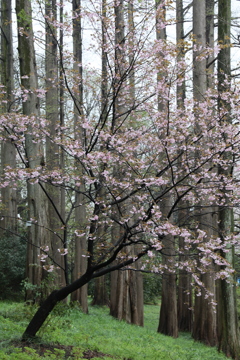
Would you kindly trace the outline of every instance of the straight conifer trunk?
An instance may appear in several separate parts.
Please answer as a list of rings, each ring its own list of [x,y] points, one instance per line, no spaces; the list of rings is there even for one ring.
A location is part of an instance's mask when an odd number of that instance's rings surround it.
[[[102,0],[101,29],[102,33],[101,65],[101,107],[100,124],[102,128],[108,120],[108,65],[107,67],[108,61],[107,54],[105,50],[107,47],[107,30],[108,26],[107,17],[107,5],[106,0]],[[104,274],[102,277],[95,279],[94,284],[94,295],[92,305],[97,305],[101,306],[105,305],[109,305],[109,295],[107,290],[106,278]],[[97,235],[96,237],[101,240],[104,235],[105,231],[107,231],[106,227],[102,224],[99,224],[96,230]],[[97,197],[98,196],[100,201],[105,200],[106,196],[105,191],[101,185],[99,184]],[[101,172],[105,171],[104,170],[104,166],[102,166]],[[101,217],[101,213],[99,216]]]
[[[81,125],[81,119],[83,119],[83,77],[82,54],[82,40],[81,9],[81,0],[72,0],[72,8],[74,16],[73,21],[73,32],[72,36],[73,40],[73,51],[74,61],[73,68],[76,82],[75,86],[74,97],[75,101],[74,108],[74,131],[76,140],[83,144],[84,142],[84,130]],[[86,234],[80,238],[75,235],[75,249],[74,262],[73,279],[74,281],[86,272],[87,264],[87,260],[86,256],[87,252]],[[84,201],[85,185],[83,179],[79,188],[79,192],[76,192],[75,201],[75,221],[80,231],[85,232],[86,222],[86,207]],[[87,299],[88,289],[87,285],[85,285],[72,294],[72,300],[80,302],[83,312],[88,313],[88,303]],[[75,165],[79,174],[83,175],[83,167],[77,163]]]
[[[178,337],[178,328],[177,305],[177,296],[176,273],[171,271],[172,266],[174,269],[175,255],[175,238],[171,235],[167,235],[163,237],[162,243],[163,247],[162,256],[162,261],[165,266],[170,269],[163,272],[162,281],[162,292],[160,314],[158,329],[160,333],[171,336],[175,338]],[[163,6],[163,2],[159,0],[156,0],[156,37],[158,41],[166,42],[166,27],[163,28],[159,25],[166,20],[165,6]],[[172,200],[170,195],[167,193],[162,199],[160,207],[164,218],[169,220],[168,215],[171,208],[171,204]],[[158,104],[157,104],[159,113],[164,112],[167,117],[167,102],[162,100],[161,94],[158,94]],[[157,77],[157,82],[163,81],[161,80],[167,75],[159,70]],[[163,54],[159,53],[159,58],[162,58]],[[159,156],[165,156],[164,154]]]
[[[46,19],[46,38],[45,53],[46,91],[46,118],[49,122],[49,131],[50,137],[47,137],[46,142],[46,165],[49,170],[55,169],[59,169],[60,165],[60,153],[58,145],[52,141],[56,135],[56,129],[59,121],[58,110],[59,96],[58,85],[59,81],[58,76],[57,38],[57,30],[52,26],[51,22],[57,19],[56,0],[46,1],[45,9]],[[49,198],[48,205],[48,228],[52,230],[49,234],[49,243],[47,244],[51,250],[51,254],[59,266],[59,269],[55,270],[53,284],[49,284],[48,291],[50,291],[52,286],[65,286],[67,278],[66,280],[64,269],[64,258],[57,249],[62,249],[64,246],[63,241],[54,233],[64,225],[58,215],[61,211],[61,189],[50,184],[47,184],[45,188]],[[58,214],[54,207],[55,206],[58,212]]]
[[[178,275],[178,296],[177,300],[178,318],[178,327],[179,331],[191,331],[192,325],[192,312],[190,309],[192,306],[191,276],[191,274],[185,270],[181,270]],[[176,35],[178,50],[178,54],[177,61],[180,62],[184,59],[185,55],[184,44],[184,23],[183,4],[183,0],[176,0],[176,18],[177,22],[176,27]],[[187,225],[186,222],[189,216],[189,204],[185,201],[181,200],[179,203],[178,218],[178,225],[181,226]],[[186,93],[185,74],[181,74],[183,78],[181,83],[177,85],[177,103],[178,109],[184,109],[184,102],[186,97]],[[178,241],[179,241],[179,247],[183,252],[184,246],[184,240],[181,236]],[[182,261],[187,260],[187,256],[183,254],[184,255],[179,255],[179,260]],[[181,157],[179,160],[179,167],[183,166]]]
[[[38,88],[36,65],[34,46],[32,22],[31,0],[16,0],[16,9],[18,32],[18,48],[20,64],[21,85],[22,89],[27,91],[27,99],[22,104],[23,115],[34,117],[36,121],[40,114],[39,103],[36,92]],[[39,184],[32,184],[28,182],[27,186],[28,196],[28,213],[30,224],[28,238],[27,261],[27,277],[29,282],[34,285],[40,286],[42,278],[42,266],[40,262],[40,247],[47,243],[47,235],[44,227],[47,222],[47,200],[40,188]],[[25,135],[26,167],[32,169],[43,166],[44,162],[44,154],[42,144],[34,142],[33,129],[30,122],[28,128],[28,133]],[[33,299],[32,291],[28,291],[27,296],[27,300],[39,301],[39,298]]]
[[[120,320],[125,320],[130,323],[143,326],[143,282],[141,273],[128,269],[123,269],[125,270],[116,271],[111,274],[110,309],[110,314]],[[115,1],[115,73],[114,96],[116,94],[114,110],[114,118],[112,124],[113,133],[115,132],[119,122],[123,121],[125,115],[121,116],[127,109],[126,104],[123,104],[123,84],[122,82],[126,70],[126,66],[131,69],[128,78],[130,89],[129,88],[130,108],[134,102],[135,92],[135,85],[133,65],[133,59],[130,55],[128,65],[127,63],[125,47],[126,47],[125,36],[125,17],[124,0]],[[127,38],[129,47],[133,46],[132,42],[134,37],[134,30],[133,7],[129,2],[128,7],[128,34]],[[112,241],[114,244],[116,240],[121,235],[122,229],[119,225],[115,224],[112,230]],[[129,256],[134,256],[134,249],[130,245],[127,249]],[[130,202],[125,208],[120,210],[126,212],[129,210]],[[117,163],[114,169],[116,176],[119,172]],[[119,210],[116,206],[115,210],[116,212],[115,216],[119,217]],[[140,264],[134,265],[136,270],[139,269]],[[119,117],[120,117],[116,123],[115,117]],[[129,124],[129,119],[125,119]]]
[[[227,281],[225,279],[219,281],[218,302],[218,326],[219,350],[223,351],[226,355],[236,360],[240,359],[240,344],[236,298],[236,291],[235,278],[233,274]],[[218,88],[219,92],[226,91],[228,85],[224,82],[226,74],[229,78],[231,74],[230,55],[230,37],[231,15],[231,0],[218,0],[218,40],[223,46],[218,55]],[[223,239],[233,231],[233,210],[229,206],[227,194],[227,190],[222,194],[226,206],[219,209],[219,229],[220,235]],[[229,252],[223,252],[222,255],[231,265],[234,265],[234,246],[229,246]],[[233,170],[230,165],[228,169],[219,168],[219,174],[232,177]],[[231,114],[225,116],[222,122],[231,122]],[[219,101],[219,107],[225,104]],[[225,159],[228,159],[229,154],[225,154]],[[229,163],[231,163],[231,158],[229,158]]]
[[[12,26],[12,1],[1,0],[1,72],[1,84],[5,87],[6,95],[6,105],[1,104],[2,108],[2,112],[8,113],[14,111],[14,106],[13,102],[14,98],[13,93],[14,85],[13,62],[13,49]],[[1,200],[7,215],[1,219],[0,223],[1,229],[6,229],[0,232],[4,236],[5,230],[16,231],[17,229],[17,212],[16,191],[13,186],[9,186],[1,189]],[[16,166],[16,152],[14,144],[9,140],[1,141],[1,171],[4,172],[5,166],[9,166],[14,169]]]
[[[205,290],[201,289],[201,296],[195,296],[194,312],[193,333],[192,333],[195,340],[199,340],[214,347],[217,343],[216,326],[216,319],[215,310],[210,300],[214,300],[215,294],[214,267],[211,263],[206,273],[201,275],[201,280],[207,290],[212,292],[214,294],[209,298],[205,298]],[[207,89],[206,61],[204,58],[200,61],[195,59],[202,51],[197,49],[193,54],[194,59],[193,80],[193,93],[195,104],[195,108],[196,118],[197,118],[199,103],[204,100],[204,95]],[[205,1],[201,1],[193,0],[193,26],[194,46],[206,48],[206,5]],[[212,236],[212,216],[211,211],[204,201],[200,201],[196,206],[195,214],[197,222],[199,223],[199,228],[205,232],[207,241]],[[196,134],[201,134],[201,128],[196,120],[195,128]],[[195,154],[196,158],[199,154]]]
[[[112,120],[112,133],[116,132],[117,124],[116,118],[119,118],[121,122],[120,114],[125,112],[125,108],[122,100],[121,102],[122,92],[121,76],[124,74],[125,68],[124,69],[125,57],[125,29],[124,8],[124,4],[123,0],[118,1],[114,0],[115,29],[115,54],[114,58],[115,76],[113,87],[114,114]],[[111,274],[110,304],[110,314],[121,321],[123,319],[130,323],[131,321],[130,303],[129,292],[129,270],[124,271],[120,270],[121,271],[116,271]],[[121,235],[122,229],[116,222],[111,229],[111,236],[113,245]],[[120,219],[120,208],[115,206],[114,211],[114,215],[116,219]],[[115,164],[113,171],[116,177],[120,173],[118,169],[119,164]]]

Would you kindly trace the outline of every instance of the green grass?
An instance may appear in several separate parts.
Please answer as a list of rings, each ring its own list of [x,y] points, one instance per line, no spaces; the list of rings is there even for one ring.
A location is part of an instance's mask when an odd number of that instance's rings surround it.
[[[156,332],[158,322],[159,310],[159,306],[149,305],[145,306],[145,328],[127,324],[125,322],[117,320],[108,315],[109,311],[107,308],[90,307],[89,315],[83,314],[76,306],[72,308],[60,305],[55,312],[44,325],[39,334],[39,346],[46,347],[46,350],[42,356],[38,355],[38,350],[36,346],[33,350],[30,343],[26,347],[25,352],[13,345],[11,341],[15,340],[19,340],[33,312],[33,308],[17,303],[0,302],[0,360],[33,360],[44,359],[49,360],[62,359],[82,359],[83,351],[88,350],[96,351],[112,355],[114,359],[137,360],[145,359],[150,360],[216,360],[227,359],[223,354],[219,354],[215,348],[207,347],[200,343],[194,342],[188,334],[183,334],[177,339],[161,335]],[[75,353],[74,357],[70,357],[65,348],[71,348]],[[110,360],[112,358],[105,356],[100,358]],[[58,344],[66,346],[61,349]],[[96,356],[94,359],[101,359]]]

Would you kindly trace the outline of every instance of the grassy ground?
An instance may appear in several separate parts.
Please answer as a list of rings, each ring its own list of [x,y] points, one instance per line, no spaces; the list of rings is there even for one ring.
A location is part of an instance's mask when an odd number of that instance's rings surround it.
[[[156,333],[159,313],[159,306],[145,305],[145,328],[129,325],[122,321],[118,321],[108,315],[109,310],[105,308],[90,307],[89,315],[84,315],[77,306],[70,308],[63,305],[59,306],[40,331],[38,340],[34,343],[20,343],[20,337],[33,312],[32,308],[19,303],[0,302],[0,360],[34,360],[43,359],[47,360],[84,359],[102,359],[140,360],[144,359],[151,360],[216,360],[227,359],[224,355],[218,353],[216,349],[207,347],[202,344],[193,341],[188,334],[182,334],[177,340]]]

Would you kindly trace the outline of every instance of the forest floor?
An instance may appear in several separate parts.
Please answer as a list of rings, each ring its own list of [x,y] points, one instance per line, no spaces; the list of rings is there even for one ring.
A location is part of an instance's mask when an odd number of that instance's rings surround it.
[[[90,307],[88,315],[82,313],[77,305],[68,306],[64,304],[59,304],[40,330],[38,336],[34,342],[21,342],[21,336],[31,318],[36,310],[35,306],[26,306],[22,303],[17,303],[0,301],[0,360],[71,360],[90,359],[109,360],[113,359],[122,360],[219,360],[227,358],[214,348],[210,348],[192,340],[190,334],[184,333],[177,340],[157,333],[159,306],[151,305],[145,305],[145,323],[143,327],[128,324],[123,321],[119,321],[109,316],[109,308]]]
[[[71,358],[76,359],[74,352],[74,346],[70,345],[50,344],[45,344],[37,343],[26,341],[24,341],[16,340],[11,342],[11,345],[15,348],[21,349],[23,354],[25,352],[26,354],[30,353],[28,349],[33,349],[35,353],[39,355],[40,359],[42,357],[43,359],[51,354],[52,354],[52,358],[55,353],[56,359],[61,353],[63,357],[62,359],[68,359],[70,360]],[[82,359],[89,359],[104,358],[108,357],[110,360],[110,358],[114,358],[114,356],[107,354],[94,350],[84,350],[86,351],[82,351],[81,358]]]

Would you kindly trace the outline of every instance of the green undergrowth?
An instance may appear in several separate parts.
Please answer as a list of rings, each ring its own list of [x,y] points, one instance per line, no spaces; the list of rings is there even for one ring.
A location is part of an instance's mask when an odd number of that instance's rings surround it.
[[[76,305],[70,306],[60,304],[39,332],[37,340],[33,343],[21,344],[20,338],[29,320],[32,316],[36,308],[17,303],[0,302],[0,360],[35,360],[42,359],[49,360],[82,359],[86,358],[108,360],[112,359],[131,360],[140,360],[144,359],[151,360],[216,360],[227,359],[224,355],[217,352],[215,348],[207,347],[191,339],[189,334],[182,334],[177,340],[157,333],[159,306],[149,305],[145,307],[145,328],[127,324],[110,317],[108,308],[90,307],[88,315],[82,313]]]

